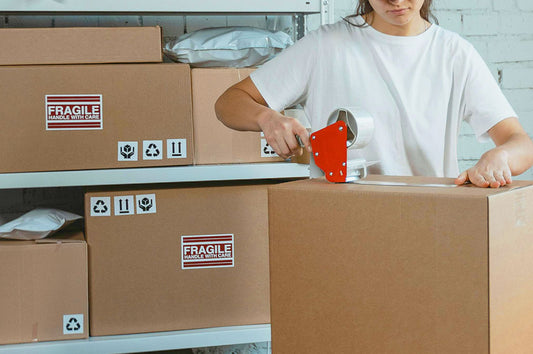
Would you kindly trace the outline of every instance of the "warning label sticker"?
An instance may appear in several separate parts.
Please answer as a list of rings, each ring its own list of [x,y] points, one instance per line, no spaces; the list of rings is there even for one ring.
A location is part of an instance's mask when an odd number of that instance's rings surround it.
[[[90,200],[90,215],[93,216],[110,216],[111,214],[111,206],[110,197],[91,197]]]
[[[167,157],[168,159],[177,158],[186,158],[187,156],[187,148],[186,139],[167,139]]]
[[[46,130],[98,130],[103,129],[102,94],[92,94],[90,95],[45,95],[46,125]]]
[[[66,314],[68,315],[63,315],[63,333],[64,335],[73,334],[83,334],[84,332],[84,315],[82,314]]]
[[[230,267],[234,267],[234,234],[217,234],[215,235],[190,235],[181,237],[181,247],[182,269],[215,268]]]
[[[261,157],[276,157],[280,156],[272,149],[272,147],[268,144],[266,139],[262,138],[261,141]]]

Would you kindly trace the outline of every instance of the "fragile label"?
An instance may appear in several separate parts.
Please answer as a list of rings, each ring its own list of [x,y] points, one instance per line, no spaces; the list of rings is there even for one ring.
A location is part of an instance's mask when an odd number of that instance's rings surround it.
[[[230,267],[234,267],[234,234],[218,234],[214,235],[199,235],[181,236],[182,269],[215,268]]]
[[[137,214],[145,214],[156,213],[157,210],[156,205],[156,198],[155,194],[144,194],[140,195],[135,195],[136,201],[136,210]]]
[[[45,95],[46,125],[46,130],[98,130],[103,129],[102,94],[92,94],[90,95]]]
[[[118,161],[137,161],[138,159],[138,143],[135,141],[119,141],[118,144]]]
[[[84,315],[82,314],[71,314],[67,315],[63,315],[63,333],[64,335],[73,334],[83,334],[84,332],[84,328],[83,324],[84,320]]]

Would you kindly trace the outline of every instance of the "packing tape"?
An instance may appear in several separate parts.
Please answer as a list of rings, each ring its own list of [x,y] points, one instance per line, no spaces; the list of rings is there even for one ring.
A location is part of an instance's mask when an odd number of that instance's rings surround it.
[[[449,188],[453,188],[458,186],[454,184],[448,184],[416,183],[395,182],[387,181],[381,181],[361,180],[356,180],[351,183],[366,185],[370,185],[391,186],[395,186],[418,187],[430,187]]]
[[[372,138],[374,129],[374,121],[368,112],[358,107],[345,107],[337,109],[331,113],[328,119],[327,126],[338,121],[344,121],[348,127],[347,144],[347,149],[357,149],[366,146]]]

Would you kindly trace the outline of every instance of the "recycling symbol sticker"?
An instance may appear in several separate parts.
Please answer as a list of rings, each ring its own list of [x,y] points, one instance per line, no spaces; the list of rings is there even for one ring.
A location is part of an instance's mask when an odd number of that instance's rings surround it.
[[[163,154],[163,144],[162,140],[144,140],[143,143],[143,160],[162,160]]]
[[[155,194],[145,194],[143,195],[136,195],[137,214],[141,214],[156,213],[156,199]]]
[[[83,322],[83,314],[72,314],[70,315],[63,315],[63,334],[82,334],[84,333]]]
[[[138,161],[138,142],[134,141],[119,141],[118,144],[118,151],[117,160],[120,161]]]
[[[91,197],[90,202],[90,215],[93,216],[110,216],[111,214],[111,202],[110,197]]]

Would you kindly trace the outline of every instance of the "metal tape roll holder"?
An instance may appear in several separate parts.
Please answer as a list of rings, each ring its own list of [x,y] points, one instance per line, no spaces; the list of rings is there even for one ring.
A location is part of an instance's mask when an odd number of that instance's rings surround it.
[[[362,158],[347,160],[347,149],[359,149],[364,147],[369,143],[372,138],[374,129],[374,121],[368,112],[358,107],[349,107],[335,109],[330,115],[326,127],[311,134],[311,144],[313,152],[313,157],[316,164],[324,173],[328,181],[333,182],[351,182],[366,177],[368,162]]]

